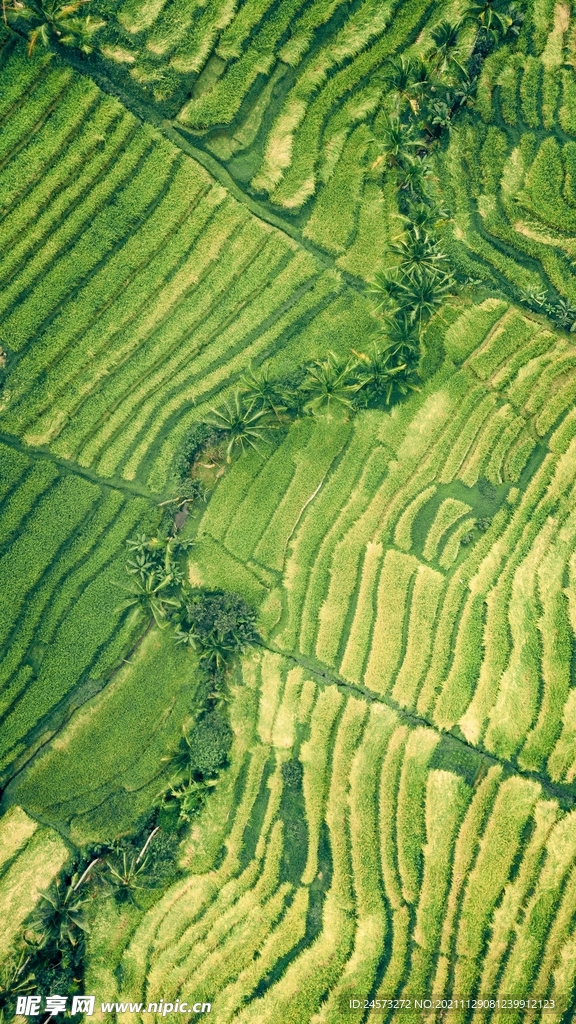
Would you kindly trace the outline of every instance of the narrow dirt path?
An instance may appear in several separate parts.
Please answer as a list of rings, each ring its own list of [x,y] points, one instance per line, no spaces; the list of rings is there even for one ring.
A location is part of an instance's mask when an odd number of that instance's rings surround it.
[[[366,688],[348,682],[326,667],[315,665],[312,660],[296,652],[288,652],[272,644],[261,642],[260,646],[264,649],[280,655],[314,675],[346,691],[352,696],[359,697],[369,702],[381,703],[398,714],[400,718],[414,727],[425,727],[448,737],[456,744],[482,758],[490,765],[500,764],[507,773],[514,774],[538,782],[544,790],[561,802],[562,806],[572,808],[576,803],[576,785],[555,783],[541,773],[527,771],[520,768],[514,763],[498,757],[470,743],[451,732],[442,730],[432,722],[406,710],[389,698],[383,697]]]
[[[46,449],[41,449],[28,445],[15,435],[5,433],[0,431],[0,442],[33,459],[44,459],[53,463],[66,472],[78,475],[105,488],[121,491],[131,496],[143,497],[152,503],[157,504],[175,497],[173,494],[157,494],[149,490],[139,483],[118,477],[104,478],[70,460],[60,457]]]
[[[338,273],[350,288],[361,294],[365,294],[366,282],[339,267],[333,257],[304,237],[299,229],[279,214],[268,209],[266,205],[246,193],[221,162],[214,156],[191,141],[184,129],[180,129],[176,122],[166,119],[150,104],[141,99],[130,95],[109,77],[103,69],[92,66],[88,67],[74,52],[62,49],[56,50],[61,60],[80,74],[91,79],[103,92],[113,96],[132,114],[142,122],[154,126],[175,146],[203,166],[211,176],[224,187],[258,219],[274,227],[291,238],[315,257],[321,266],[331,269]]]

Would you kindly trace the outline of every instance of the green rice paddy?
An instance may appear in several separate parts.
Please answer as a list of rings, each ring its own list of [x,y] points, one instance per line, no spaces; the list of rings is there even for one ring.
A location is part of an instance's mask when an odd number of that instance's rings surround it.
[[[471,61],[475,32],[461,0],[91,0],[91,14],[103,19],[92,53],[57,44],[28,51],[21,30],[0,27],[0,912],[0,1021],[24,1023],[15,999],[48,984],[40,970],[18,991],[20,965],[42,948],[38,914],[62,884],[87,895],[77,971],[47,977],[97,997],[93,1019],[108,1024],[142,1024],[165,1017],[147,1003],[209,1003],[216,1024],[437,1024],[576,1023],[576,362],[576,12],[569,0],[526,0],[516,28],[481,55],[475,89],[450,123],[431,127],[426,194],[435,207],[434,234],[453,275],[448,296],[422,319],[415,391],[332,415],[282,412],[262,443],[226,458],[216,434],[188,458],[199,429],[259,371],[296,389],[314,359],[364,360],[383,334],[369,286],[398,262],[416,200],[380,150],[394,100],[387,69],[397,58],[430,60],[439,25],[459,22],[458,60]],[[176,531],[173,512],[184,507],[178,559],[184,587],[238,594],[254,612],[258,639],[207,676],[205,647],[174,643],[174,629],[124,601],[130,543]],[[193,810],[176,822],[175,758],[206,720],[206,706],[233,739]],[[132,863],[134,886],[115,887],[104,866],[149,844],[149,856]],[[509,10],[498,0],[477,12]]]

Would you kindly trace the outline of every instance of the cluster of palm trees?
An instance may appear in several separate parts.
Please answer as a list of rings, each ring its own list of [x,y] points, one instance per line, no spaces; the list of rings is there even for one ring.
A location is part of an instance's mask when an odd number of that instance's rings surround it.
[[[140,608],[162,629],[166,626],[170,617],[182,605],[178,592],[184,581],[184,575],[177,557],[192,544],[176,536],[168,537],[149,537],[143,533],[126,542],[129,556],[125,566],[131,582],[116,585],[128,594],[117,610]]]
[[[219,713],[227,703],[227,675],[234,658],[257,640],[254,611],[239,595],[221,591],[208,591],[191,588],[185,579],[179,557],[193,544],[176,536],[154,537],[140,534],[126,542],[129,555],[125,567],[131,581],[116,584],[128,593],[119,609],[140,608],[149,619],[162,629],[172,624],[175,643],[194,649],[199,655],[199,667],[206,681],[203,714]],[[160,794],[163,810],[178,808],[178,821],[187,821],[201,808],[215,781],[211,772],[193,770],[193,750],[186,733],[178,751],[168,759],[177,770],[166,791]],[[110,881],[119,883],[129,867],[135,880],[144,869],[132,860],[109,866]],[[223,726],[218,729],[221,735],[226,723],[222,718]]]
[[[473,105],[476,82],[484,57],[500,42],[519,34],[524,15],[520,5],[514,2],[505,7],[497,0],[484,0],[469,6],[458,21],[442,20],[430,32],[431,48],[423,58],[401,55],[389,60],[382,72],[384,82],[391,95],[390,116],[382,134],[379,161],[385,161],[389,168],[395,170],[399,183],[403,188],[414,191],[425,176],[428,144],[440,136],[444,129],[452,127],[455,115],[463,107]],[[473,45],[468,44],[464,53],[462,38],[469,35],[464,31],[473,22],[476,28]]]
[[[188,585],[179,558],[194,542],[174,535],[167,537],[149,537],[145,534],[140,534],[126,542],[129,556],[124,566],[130,578],[129,582],[115,584],[127,594],[117,610],[139,608],[162,630],[171,623],[175,626],[174,637],[176,643],[185,645],[199,652],[200,666],[211,676],[217,676],[226,670],[234,656],[256,640],[254,611],[237,595],[218,591],[194,590]]]
[[[204,421],[218,431],[226,447],[227,460],[231,461],[233,455],[251,448],[260,451],[275,430],[286,426],[294,419],[304,415],[333,417],[351,415],[359,408],[374,405],[390,405],[395,398],[418,389],[416,366],[419,351],[417,332],[410,322],[390,316],[385,325],[391,334],[383,347],[374,344],[368,354],[352,350],[350,357],[342,358],[331,351],[307,364],[297,383],[271,378],[268,366],[253,370],[240,379],[240,385],[216,408],[211,408]]]
[[[0,1024],[13,1019],[15,1001],[18,996],[32,992],[43,995],[61,992],[69,994],[78,990],[82,976],[86,933],[90,930],[87,910],[97,896],[118,896],[121,884],[111,858],[95,857],[81,875],[76,870],[70,875],[65,869],[48,890],[40,893],[39,901],[10,955],[0,964]],[[99,888],[87,889],[87,883],[96,880]]]
[[[401,55],[389,61],[381,73],[388,92],[388,111],[376,142],[377,151],[371,170],[381,167],[395,180],[400,196],[400,212],[406,224],[404,232],[390,247],[394,265],[376,276],[369,290],[381,320],[382,341],[367,352],[352,351],[349,358],[341,358],[330,352],[308,364],[297,382],[272,379],[266,367],[245,375],[218,408],[212,408],[204,420],[225,442],[227,459],[250,448],[259,449],[270,437],[270,432],[300,415],[349,415],[362,406],[387,406],[418,388],[418,366],[422,328],[455,289],[455,281],[435,231],[448,215],[430,199],[432,173],[429,154],[445,129],[451,130],[458,110],[472,104],[482,59],[498,42],[519,33],[523,16],[519,4],[504,6],[500,0],[482,0],[469,6],[457,22],[442,21],[430,32],[431,48],[424,58]],[[477,26],[473,45],[466,30],[472,22]],[[463,53],[462,38],[467,37],[467,53]]]
[[[180,823],[189,821],[204,805],[209,795],[217,784],[219,773],[227,762],[233,736],[229,723],[222,711],[208,703],[204,712],[200,715],[191,731],[184,729],[181,741],[175,751],[166,759],[175,774],[167,791],[163,793],[160,815],[160,821],[165,821],[167,816]]]

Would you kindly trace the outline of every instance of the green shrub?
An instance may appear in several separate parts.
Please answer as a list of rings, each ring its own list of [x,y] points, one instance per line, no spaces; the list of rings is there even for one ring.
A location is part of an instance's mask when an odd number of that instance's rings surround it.
[[[190,764],[191,770],[207,777],[213,777],[226,762],[232,743],[232,731],[226,719],[219,712],[212,712],[202,716],[190,732],[189,739],[191,749]]]

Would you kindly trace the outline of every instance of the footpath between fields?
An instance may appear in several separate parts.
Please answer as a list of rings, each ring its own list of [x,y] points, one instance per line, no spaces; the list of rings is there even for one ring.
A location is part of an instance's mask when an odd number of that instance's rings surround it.
[[[260,641],[260,647],[283,657],[330,684],[335,685],[352,695],[371,703],[375,702],[383,704],[398,714],[399,718],[411,725],[429,728],[447,737],[461,748],[483,759],[488,766],[499,765],[505,770],[506,775],[514,774],[537,782],[542,786],[543,790],[556,799],[564,809],[571,810],[576,804],[576,783],[570,784],[555,783],[543,774],[522,769],[513,762],[494,755],[485,750],[470,743],[464,738],[451,731],[443,731],[434,723],[403,708],[388,697],[383,697],[364,687],[348,682],[329,669],[316,663],[300,653],[288,652],[274,645]]]

